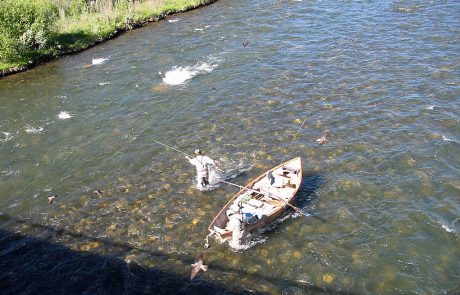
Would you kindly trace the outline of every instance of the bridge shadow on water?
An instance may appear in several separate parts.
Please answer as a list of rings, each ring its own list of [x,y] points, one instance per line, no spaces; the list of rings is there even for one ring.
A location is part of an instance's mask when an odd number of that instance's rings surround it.
[[[8,230],[0,229],[0,294],[7,294],[144,294],[257,294],[246,290],[226,286],[200,278],[192,281],[186,276],[179,275],[154,268],[147,268],[132,262],[128,263],[116,255],[101,255],[96,253],[75,251],[59,243],[50,242],[40,238],[19,234]]]
[[[169,254],[164,252],[142,249],[125,242],[96,237],[30,221],[26,219],[16,218],[0,213],[0,293],[5,294],[206,294],[264,294],[256,290],[244,289],[236,283],[230,286],[214,280],[207,280],[206,275],[201,274],[198,279],[191,281],[188,276],[169,272],[153,267],[145,267],[132,262],[126,262],[121,256],[133,250],[154,259],[165,260],[172,259],[184,263],[184,272],[190,270],[190,264],[194,262],[193,257],[177,253]],[[350,294],[345,291],[331,289],[306,282],[300,282],[284,278],[268,276],[261,273],[248,273],[242,269],[236,269],[212,260],[209,264],[209,271],[218,272],[223,276],[230,274],[241,276],[250,276],[254,279],[285,287],[288,294]],[[303,184],[297,197],[297,205],[310,203],[323,179],[320,175],[304,176]],[[54,240],[61,237],[82,243],[97,242],[111,255],[104,255],[89,251],[85,252],[73,250]],[[34,234],[27,235],[11,230],[26,225]]]

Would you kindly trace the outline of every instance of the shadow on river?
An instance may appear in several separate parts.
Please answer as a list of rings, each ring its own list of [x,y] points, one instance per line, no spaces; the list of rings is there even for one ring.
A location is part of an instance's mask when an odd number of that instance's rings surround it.
[[[0,229],[0,261],[0,289],[7,294],[174,294],[264,294],[260,292],[206,280],[206,274],[200,274],[197,280],[190,281],[188,274],[193,258],[179,253],[170,254],[159,251],[152,251],[138,248],[126,243],[79,233],[56,227],[39,224],[26,219],[16,218],[3,214],[0,218],[1,223],[9,228],[27,227],[34,234],[30,235],[19,234],[10,230]],[[172,259],[180,262],[183,266],[184,271],[180,274],[169,272],[153,267],[143,267],[133,262],[122,259],[123,254],[133,251],[138,252],[160,261],[165,261]],[[317,174],[305,175],[296,200],[296,205],[303,207],[308,206],[315,196],[315,192],[324,181],[322,176]],[[283,278],[269,277],[258,273],[250,275],[258,279],[265,280],[281,285],[303,289],[310,292],[333,292],[337,294],[350,294],[312,285],[306,286],[295,281]],[[83,243],[98,243],[112,255],[104,255],[94,252],[82,252],[73,250],[60,243],[52,241],[63,237]],[[244,276],[249,274],[215,262],[210,262],[210,271],[225,273],[237,273]],[[326,222],[323,218],[318,217],[321,221]]]

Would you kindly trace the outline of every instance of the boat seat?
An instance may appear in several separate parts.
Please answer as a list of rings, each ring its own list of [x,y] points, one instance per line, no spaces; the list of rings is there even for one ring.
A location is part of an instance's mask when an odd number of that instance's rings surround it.
[[[289,167],[282,167],[282,170],[284,170],[292,173],[296,175],[300,172],[299,171],[298,169],[294,169]]]
[[[268,198],[266,202],[267,202],[268,205],[277,207],[282,204],[286,204],[283,201],[275,199],[269,198]]]
[[[276,175],[281,177],[291,179],[291,177],[287,175],[290,173],[283,173],[281,174],[277,173]]]
[[[259,208],[263,206],[263,202],[260,201],[256,199],[251,199],[246,203],[249,205],[255,208]]]

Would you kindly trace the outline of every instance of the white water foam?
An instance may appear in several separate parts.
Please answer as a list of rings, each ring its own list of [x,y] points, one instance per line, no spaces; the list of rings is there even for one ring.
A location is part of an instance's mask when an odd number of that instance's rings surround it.
[[[1,171],[0,174],[1,174],[5,176],[17,176],[21,173],[20,172],[19,170],[3,170],[5,171]]]
[[[63,120],[66,119],[72,118],[72,115],[67,112],[63,111],[62,111],[58,114],[58,118]]]
[[[232,240],[228,241],[229,247],[234,251],[241,251],[246,250],[254,246],[265,242],[267,239],[262,237],[263,234],[271,231],[286,220],[288,219],[300,217],[303,215],[296,212],[291,212],[291,210],[288,210],[279,217],[276,220],[269,224],[260,228],[255,232],[251,235],[249,235],[248,239],[245,243],[241,244],[237,243]]]
[[[173,68],[165,73],[163,78],[163,82],[169,85],[179,85],[184,83],[189,80],[198,75],[212,72],[217,66],[217,64],[210,63],[206,62],[200,62],[193,66],[173,66]]]
[[[441,222],[441,226],[445,231],[450,233],[455,232],[454,230],[450,228],[445,224],[442,224]]]
[[[98,85],[103,86],[112,84],[109,82],[103,81],[105,82],[99,82]]]
[[[180,21],[177,19],[170,19],[172,20],[168,20],[168,22],[172,23]]]
[[[436,222],[440,225],[443,230],[449,233],[456,233],[458,232],[454,229],[455,225],[455,222],[459,219],[457,219],[452,222],[451,226],[450,226],[444,222],[440,220],[436,220]]]
[[[443,135],[442,138],[444,141],[453,142],[457,142],[457,141],[450,138],[448,138],[448,137]]]
[[[237,168],[228,170],[223,173],[222,178],[225,180],[229,180],[233,179],[242,174],[250,170],[255,166],[251,164],[245,164],[247,163],[240,162],[237,167]]]
[[[262,238],[262,235],[266,232],[271,231],[286,220],[292,218],[296,218],[302,216],[300,213],[292,212],[288,211],[288,212],[283,214],[273,222],[259,229],[250,236],[247,242],[243,244],[236,243],[231,240],[227,243],[231,249],[235,251],[241,251],[246,250],[254,246],[265,242],[267,238]]]
[[[202,187],[197,184],[195,187],[201,191],[208,191],[216,189],[222,185],[222,180],[230,180],[245,172],[246,172],[253,168],[253,165],[247,165],[240,161],[237,168],[231,169],[224,171],[214,166],[209,166],[208,169],[209,177],[208,175],[209,183],[206,187]]]
[[[424,108],[427,110],[434,110],[435,105],[430,105]]]
[[[13,137],[10,132],[3,132],[1,133],[5,136],[4,137],[3,139],[0,139],[0,142],[6,142],[12,139]]]
[[[266,240],[266,238],[262,238],[258,237],[258,238],[253,239],[244,244],[242,244],[234,243],[231,239],[228,243],[229,246],[232,250],[237,252],[246,250],[256,245],[264,243]]]
[[[25,132],[29,133],[38,134],[42,132],[43,132],[44,128],[42,127],[38,127],[38,128],[28,125],[27,125],[23,128],[25,128]]]
[[[104,63],[110,59],[108,58],[93,58],[92,61],[92,65],[99,65]]]

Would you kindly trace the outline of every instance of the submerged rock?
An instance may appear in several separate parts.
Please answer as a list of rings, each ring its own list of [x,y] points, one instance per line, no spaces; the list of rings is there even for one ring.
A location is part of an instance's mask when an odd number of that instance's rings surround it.
[[[332,274],[323,274],[322,279],[323,282],[329,284],[333,282],[335,278],[336,277]]]
[[[90,242],[86,244],[80,246],[79,249],[81,251],[88,251],[93,249],[98,248],[103,245],[101,244],[103,243],[97,242]]]

